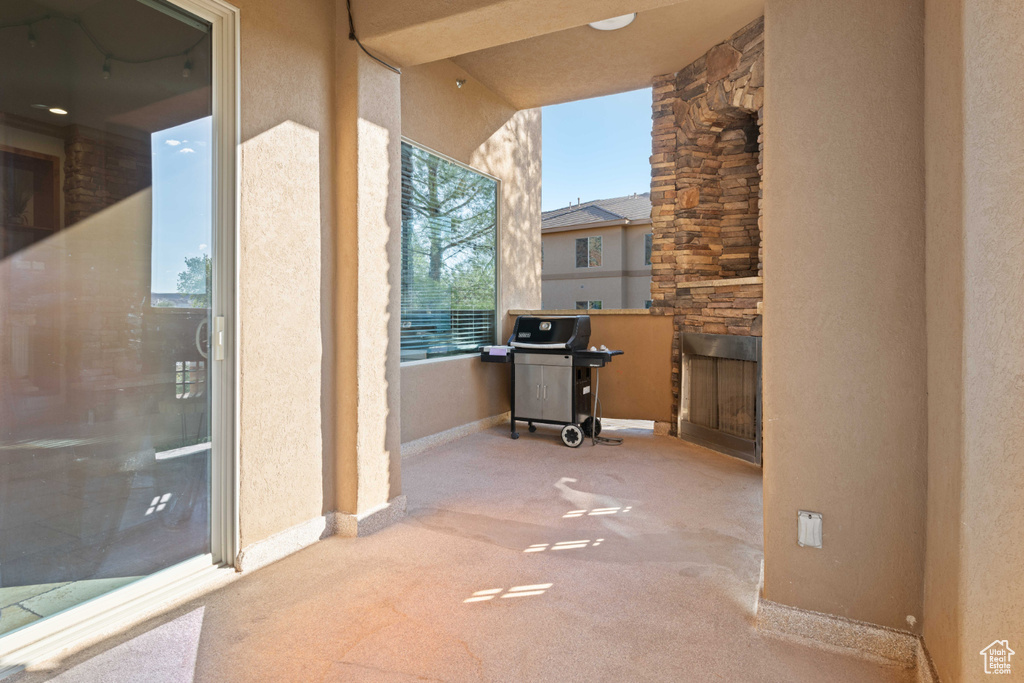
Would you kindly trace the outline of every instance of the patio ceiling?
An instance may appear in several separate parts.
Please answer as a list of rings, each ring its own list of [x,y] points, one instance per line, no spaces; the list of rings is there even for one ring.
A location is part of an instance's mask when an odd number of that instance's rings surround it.
[[[360,39],[369,48],[385,55],[402,66],[412,66],[550,33],[625,14],[676,4],[678,0],[523,0],[447,0],[440,2],[417,0],[352,0],[353,12]]]
[[[544,0],[456,0],[444,3],[425,3],[418,0],[392,0],[388,2],[355,1],[354,11],[361,38],[367,46],[405,66],[449,57],[469,74],[517,108],[524,109],[648,87],[653,76],[680,69],[763,13],[764,0],[685,0],[679,3],[662,0],[577,0],[555,3]],[[586,23],[635,11],[639,13],[635,21],[625,28],[610,32],[593,30]]]
[[[453,60],[467,72],[519,109],[555,104],[649,87],[654,76],[676,71],[702,56],[712,47],[763,14],[763,0],[689,0],[681,3],[638,13],[634,22],[625,28],[611,32],[595,30],[585,25],[460,56]]]

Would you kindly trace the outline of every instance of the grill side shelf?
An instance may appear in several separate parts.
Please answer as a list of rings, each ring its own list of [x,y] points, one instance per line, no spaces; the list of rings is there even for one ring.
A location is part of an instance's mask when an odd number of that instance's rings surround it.
[[[574,365],[578,367],[602,367],[611,362],[613,357],[624,354],[623,350],[593,351],[576,351],[574,354]]]

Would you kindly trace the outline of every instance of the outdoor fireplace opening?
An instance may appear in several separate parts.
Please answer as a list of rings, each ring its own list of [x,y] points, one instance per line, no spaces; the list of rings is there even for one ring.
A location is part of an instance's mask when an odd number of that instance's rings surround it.
[[[691,393],[689,397],[688,416],[690,422],[748,440],[753,440],[756,433],[756,411],[757,363],[750,361],[694,355],[688,359],[687,370],[690,379]]]
[[[761,341],[759,337],[732,335],[684,334],[681,359],[682,371],[681,402],[677,427],[681,437],[758,464],[761,460],[760,415],[761,378],[760,373]]]

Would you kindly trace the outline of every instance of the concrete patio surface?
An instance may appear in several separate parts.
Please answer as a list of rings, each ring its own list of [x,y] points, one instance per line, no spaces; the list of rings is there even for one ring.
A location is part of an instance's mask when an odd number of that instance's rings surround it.
[[[403,477],[410,510],[405,520],[368,538],[328,539],[61,663],[57,669],[19,674],[16,683],[43,681],[325,681],[402,683],[416,681],[752,681],[911,682],[915,673],[842,651],[759,633],[753,623],[762,554],[761,471],[752,465],[640,429],[616,429],[624,445],[564,448],[552,428],[511,441],[502,427],[424,451],[403,461]]]

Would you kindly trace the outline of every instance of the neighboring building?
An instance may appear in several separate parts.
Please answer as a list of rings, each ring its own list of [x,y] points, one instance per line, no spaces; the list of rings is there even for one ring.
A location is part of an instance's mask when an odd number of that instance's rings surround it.
[[[651,304],[651,201],[647,193],[581,203],[542,213],[542,298],[544,309],[598,309],[649,308]]]

